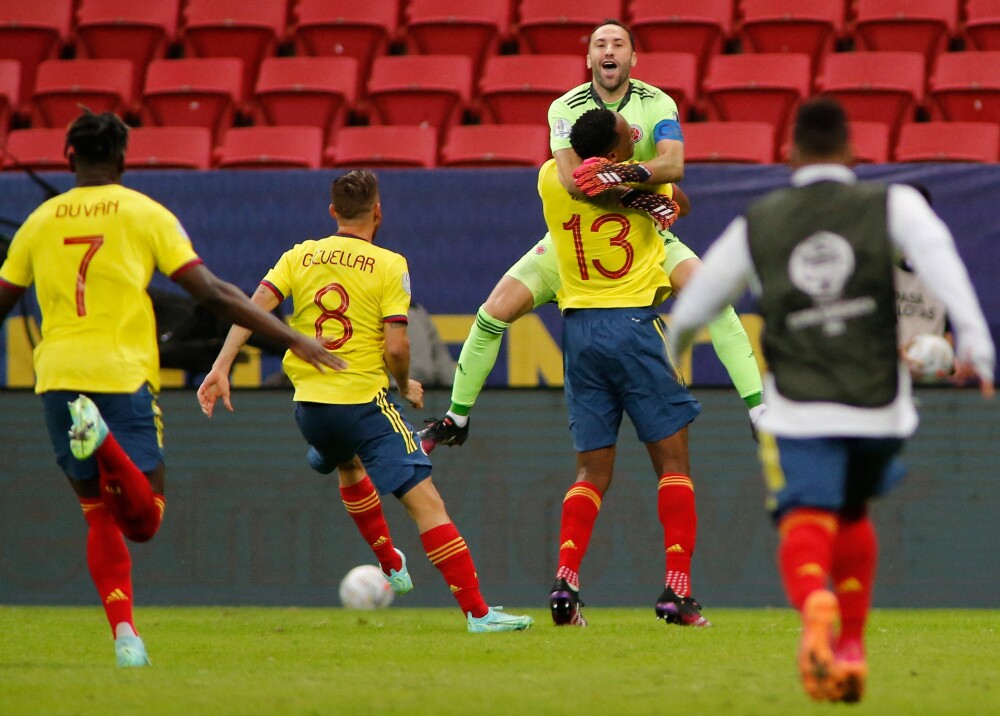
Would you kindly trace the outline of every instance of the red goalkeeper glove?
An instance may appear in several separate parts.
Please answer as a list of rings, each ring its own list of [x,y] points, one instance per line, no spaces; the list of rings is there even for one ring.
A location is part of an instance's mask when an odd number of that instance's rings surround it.
[[[623,206],[644,211],[648,214],[659,224],[662,229],[669,229],[679,216],[679,206],[674,200],[666,195],[631,189],[622,194],[620,201]]]
[[[648,181],[651,176],[651,172],[640,164],[632,164],[614,163],[605,158],[593,157],[584,161],[573,173],[574,181],[577,187],[585,194],[591,197],[596,196],[610,188],[623,183],[642,183]]]

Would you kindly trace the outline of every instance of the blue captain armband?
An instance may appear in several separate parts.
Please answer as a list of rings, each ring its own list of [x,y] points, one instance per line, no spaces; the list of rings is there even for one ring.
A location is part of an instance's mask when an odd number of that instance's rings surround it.
[[[653,130],[653,138],[654,144],[664,139],[675,140],[684,142],[683,132],[678,119],[667,119],[656,124]]]

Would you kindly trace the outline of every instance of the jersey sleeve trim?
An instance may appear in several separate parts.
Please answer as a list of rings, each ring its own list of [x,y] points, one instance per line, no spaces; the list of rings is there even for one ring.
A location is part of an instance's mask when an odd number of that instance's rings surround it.
[[[13,292],[20,294],[25,292],[27,289],[27,287],[21,286],[0,278],[0,286],[2,286]]]
[[[274,293],[279,300],[284,301],[286,297],[282,293],[275,285],[268,281],[262,280],[260,283],[260,285],[268,289]]]
[[[170,279],[175,281],[183,274],[196,266],[201,265],[205,262],[200,258],[193,259],[176,270],[170,275]]]
[[[395,323],[408,324],[408,320],[407,316],[403,315],[393,315],[382,318],[384,323]]]

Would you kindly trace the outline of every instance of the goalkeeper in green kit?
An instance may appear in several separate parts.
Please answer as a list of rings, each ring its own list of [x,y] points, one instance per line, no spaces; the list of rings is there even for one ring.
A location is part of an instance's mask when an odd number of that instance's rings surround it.
[[[549,110],[550,145],[558,167],[560,181],[573,195],[612,209],[621,206],[643,210],[659,225],[667,252],[663,267],[672,285],[674,294],[679,294],[700,263],[697,255],[668,230],[682,210],[671,198],[644,189],[643,184],[663,184],[682,180],[684,167],[683,138],[675,102],[660,89],[629,77],[637,59],[631,30],[611,18],[595,28],[590,37],[587,62],[594,80],[574,88],[552,103]],[[554,300],[561,285],[551,237],[547,234],[506,272],[480,309],[460,354],[448,412],[419,433],[424,450],[429,453],[438,445],[462,445],[469,434],[469,414],[497,358],[503,333],[514,321],[543,304]],[[765,408],[761,401],[762,383],[756,360],[746,332],[732,307],[728,305],[708,327],[713,346],[750,413],[751,424]],[[569,143],[570,129],[581,114],[596,107],[611,109],[623,115],[632,127],[635,164],[614,164],[605,159],[582,162]],[[623,266],[627,261],[627,250],[623,249]],[[682,191],[676,194],[686,203]]]

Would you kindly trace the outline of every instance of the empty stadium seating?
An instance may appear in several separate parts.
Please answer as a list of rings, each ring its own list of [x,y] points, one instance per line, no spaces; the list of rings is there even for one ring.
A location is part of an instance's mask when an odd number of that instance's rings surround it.
[[[16,109],[20,94],[19,90],[21,73],[20,63],[15,60],[0,60],[0,146],[2,146],[13,114]]]
[[[994,51],[1000,49],[1000,0],[968,0],[966,7],[966,18],[964,30],[964,35],[969,49]]]
[[[676,102],[681,120],[686,119],[692,107],[699,103],[699,78],[697,72],[698,57],[691,53],[650,52],[639,55],[637,65],[633,68],[631,76],[659,88],[668,94]]]
[[[516,124],[456,126],[452,128],[441,151],[441,166],[460,167],[538,166],[551,157],[548,128],[542,124],[520,125]]]
[[[546,124],[549,104],[574,87],[586,81],[589,73],[582,57],[575,55],[547,55],[542,62],[537,57],[522,55],[500,55],[488,59],[480,84],[481,111],[483,120],[499,123],[528,124]]]
[[[563,0],[520,0],[520,21],[517,32],[521,45],[521,52],[540,54],[574,54],[581,58],[587,54],[589,37],[593,29],[605,19],[622,17],[622,0],[574,0],[568,3]]]
[[[75,60],[46,60],[39,65],[33,97],[34,114],[34,126],[64,128],[81,113],[81,107],[85,107],[96,113],[110,111],[121,115],[131,108],[132,101],[134,65],[131,61],[120,59],[79,59]]]
[[[936,161],[1000,162],[1000,127],[996,123],[976,122],[927,122],[906,124],[901,127],[894,157],[897,162]]]
[[[472,3],[467,0],[410,0],[407,6],[407,45],[411,53],[438,54],[443,52],[466,55],[473,61],[473,71],[477,77],[480,73],[487,56],[498,52],[501,41],[509,35],[510,9],[507,2]]]
[[[25,115],[30,114],[30,104],[38,65],[44,60],[57,58],[63,46],[70,37],[73,0],[0,0],[0,59],[13,59],[20,63],[21,73],[18,112]]]
[[[858,162],[871,163],[883,163],[889,161],[891,155],[890,128],[888,124],[882,122],[860,121],[851,121],[849,125],[851,141],[855,158]]]
[[[82,58],[131,60],[135,66],[132,91],[132,97],[138,98],[141,94],[142,85],[148,65],[154,59],[165,57],[169,45],[175,41],[181,0],[82,0],[79,6],[78,19],[75,31],[75,44],[77,56]]]
[[[65,128],[31,128],[11,131],[8,136],[4,157],[3,170],[10,171],[20,170],[24,167],[37,171],[69,171],[69,164],[64,154],[66,135]]]
[[[711,162],[756,163],[771,163],[775,161],[775,137],[774,126],[765,122],[717,121],[690,122],[684,127],[685,139],[685,161],[690,163]]]
[[[376,57],[385,54],[390,44],[397,36],[400,7],[399,0],[364,0],[360,2],[332,3],[328,0],[299,0],[295,7],[296,22],[292,32],[297,54],[321,56],[348,56],[357,58],[361,68],[369,68]]]
[[[400,168],[431,168],[437,165],[438,133],[434,128],[415,126],[369,126],[365,127],[346,127],[338,133],[335,145],[329,148],[326,154],[327,164],[337,167]]]
[[[358,62],[354,57],[283,57],[267,58],[262,62],[254,95],[258,110],[259,123],[273,125],[318,126],[327,135],[344,124],[350,106],[354,104],[356,97]]]
[[[243,61],[237,58],[193,58],[189,59],[155,60],[149,65],[142,100],[143,125],[166,126],[201,126],[211,129],[216,142],[220,140],[226,129],[232,126],[236,105],[242,98],[242,86]]]
[[[926,58],[927,71],[931,70],[937,54],[946,50],[951,37],[957,34],[958,12],[958,0],[857,0],[855,26],[855,42],[859,50],[919,52]]]
[[[202,127],[137,127],[131,129],[126,157],[126,169],[190,169],[205,170],[211,168],[212,158],[212,134],[209,129]]]
[[[218,168],[241,169],[284,169],[293,168],[312,169],[319,168],[323,162],[324,142],[323,132],[319,127],[307,126],[283,126],[279,127],[238,127],[228,131],[217,153],[217,164]]]
[[[443,133],[450,126],[459,123],[472,94],[472,59],[462,55],[415,55],[411,56],[378,56],[373,64],[367,88],[367,96],[372,109],[371,118],[373,123],[396,125],[424,125],[437,128]]]
[[[810,56],[813,75],[817,71],[825,54],[833,51],[837,38],[842,34],[845,15],[844,0],[797,0],[794,4],[783,0],[742,0],[743,17],[739,34],[743,43],[743,51],[774,53],[781,52],[804,53]]]
[[[1000,51],[946,53],[939,56],[935,70],[929,82],[930,87],[929,96],[933,114],[938,118],[955,121],[978,122],[1000,122]]]
[[[731,36],[734,10],[732,0],[699,0],[696,4],[685,0],[634,0],[630,3],[631,25],[639,52],[690,52],[698,57],[699,76],[704,77],[710,58],[722,51],[726,40]]]

